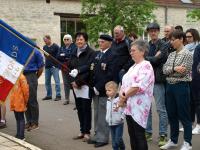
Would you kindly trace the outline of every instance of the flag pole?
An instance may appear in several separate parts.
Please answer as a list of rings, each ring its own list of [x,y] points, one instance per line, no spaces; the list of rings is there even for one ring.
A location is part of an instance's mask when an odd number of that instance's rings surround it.
[[[62,67],[61,69],[66,72],[70,72],[71,71],[66,65],[62,63],[50,54],[44,50],[42,49],[38,46],[36,46],[37,49],[43,53],[46,58],[47,56],[47,59],[50,59],[54,61],[54,62]]]

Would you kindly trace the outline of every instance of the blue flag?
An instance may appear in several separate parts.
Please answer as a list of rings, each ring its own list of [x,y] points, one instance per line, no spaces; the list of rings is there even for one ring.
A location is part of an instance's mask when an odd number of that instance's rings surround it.
[[[37,47],[36,44],[18,32],[10,26],[1,20],[0,21],[0,101],[5,101],[5,100],[9,93],[12,88],[16,82],[21,73],[24,68],[25,65],[31,57],[34,51],[35,47]]]

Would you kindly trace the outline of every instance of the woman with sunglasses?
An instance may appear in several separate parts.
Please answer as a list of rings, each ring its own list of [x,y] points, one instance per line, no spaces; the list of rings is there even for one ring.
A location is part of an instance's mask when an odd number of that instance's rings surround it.
[[[72,40],[72,36],[69,34],[65,34],[63,38],[64,46],[63,46],[59,49],[57,57],[59,61],[61,61],[64,65],[68,66],[69,60],[73,51],[76,49],[76,45],[74,44]],[[68,70],[66,70],[63,68],[62,70],[61,68],[63,80],[64,85],[65,97],[65,102],[62,104],[65,105],[69,104],[70,100],[69,98],[70,94],[70,89],[71,85],[69,81],[69,79]]]

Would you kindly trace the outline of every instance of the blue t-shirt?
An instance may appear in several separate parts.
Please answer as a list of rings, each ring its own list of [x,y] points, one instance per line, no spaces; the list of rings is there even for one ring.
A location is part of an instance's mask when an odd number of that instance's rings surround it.
[[[44,60],[42,55],[38,50],[34,50],[34,53],[31,59],[27,65],[24,70],[24,73],[30,72],[34,72],[37,71],[44,66]]]

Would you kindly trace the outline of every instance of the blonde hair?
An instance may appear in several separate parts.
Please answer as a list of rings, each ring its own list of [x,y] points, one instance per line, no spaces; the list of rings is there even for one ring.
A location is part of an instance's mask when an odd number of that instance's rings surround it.
[[[116,89],[117,92],[118,88],[118,84],[117,83],[113,81],[110,81],[105,84],[105,88],[109,88]]]

